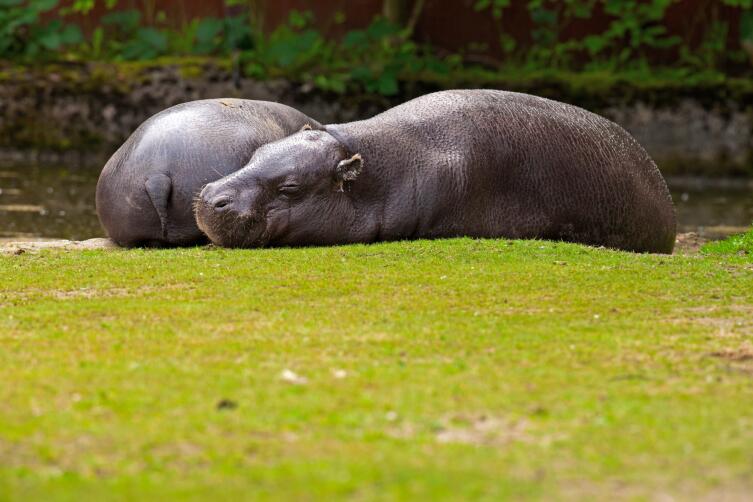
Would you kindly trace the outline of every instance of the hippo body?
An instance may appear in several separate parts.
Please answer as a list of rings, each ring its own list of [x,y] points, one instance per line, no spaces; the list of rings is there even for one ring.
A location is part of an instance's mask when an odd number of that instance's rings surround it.
[[[639,252],[671,253],[676,233],[675,211],[665,181],[647,153],[622,127],[577,107],[526,94],[489,90],[459,90],[433,93],[402,104],[368,120],[328,126],[322,131],[304,131],[259,149],[245,168],[204,188],[195,208],[199,227],[218,245],[248,247],[270,245],[318,245],[463,236],[561,240]]]
[[[321,129],[317,122],[294,109],[277,103],[235,99],[210,99],[184,103],[168,108],[145,121],[112,156],[102,170],[96,189],[96,208],[101,223],[110,238],[122,246],[184,246],[205,242],[206,238],[197,227],[193,213],[193,202],[203,186],[243,167],[259,146],[278,140],[302,129],[307,124]]]

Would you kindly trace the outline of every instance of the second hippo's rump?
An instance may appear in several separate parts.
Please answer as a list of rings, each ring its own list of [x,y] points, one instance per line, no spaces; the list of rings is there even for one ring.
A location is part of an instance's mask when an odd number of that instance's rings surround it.
[[[175,246],[196,244],[207,240],[195,223],[192,203],[204,185],[236,171],[245,165],[258,147],[290,135],[308,124],[315,128],[321,127],[317,122],[294,109],[278,103],[236,99],[211,99],[185,103],[166,109],[144,122],[112,156],[101,173],[96,189],[96,208],[101,223],[110,238],[121,246]]]

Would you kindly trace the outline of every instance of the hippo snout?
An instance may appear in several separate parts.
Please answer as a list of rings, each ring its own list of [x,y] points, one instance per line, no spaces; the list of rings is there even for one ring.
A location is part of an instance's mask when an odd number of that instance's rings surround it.
[[[255,207],[257,191],[252,189],[233,187],[220,184],[209,184],[201,191],[195,205],[195,216],[198,227],[216,244],[227,247],[252,247],[265,228],[264,219],[260,210]]]

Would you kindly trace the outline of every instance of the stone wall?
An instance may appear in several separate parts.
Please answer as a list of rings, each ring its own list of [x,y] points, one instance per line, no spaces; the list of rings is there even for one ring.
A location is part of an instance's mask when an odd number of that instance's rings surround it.
[[[380,99],[349,99],[325,95],[278,80],[261,82],[234,78],[231,70],[218,65],[198,63],[145,68],[126,65],[54,65],[38,71],[16,68],[0,73],[0,159],[13,160],[74,161],[78,158],[97,161],[108,156],[148,117],[172,105],[191,100],[228,97],[276,101],[288,104],[325,123],[353,120],[372,115],[391,104]]]
[[[753,115],[750,109],[735,109],[734,103],[708,108],[691,99],[685,99],[670,107],[652,107],[640,102],[602,110],[602,114],[621,125],[630,132],[647,149],[665,174],[685,175],[700,174],[723,176],[736,175],[753,176],[753,136],[751,132],[753,125]]]
[[[206,98],[233,97],[277,101],[290,105],[324,123],[334,123],[366,118],[402,101],[436,89],[426,85],[407,85],[403,96],[389,99],[374,95],[328,95],[310,87],[279,80],[261,82],[236,77],[230,67],[220,63],[203,61],[183,62],[179,64],[142,65],[130,64],[77,64],[46,66],[42,68],[0,68],[0,162],[102,163],[145,118],[179,102]],[[666,174],[751,175],[753,161],[753,106],[704,94],[703,99],[688,96],[657,104],[656,97],[632,93],[629,101],[615,94],[607,98],[568,93],[539,84],[528,88],[501,84],[496,87],[532,92],[586,107],[621,124],[643,144]]]

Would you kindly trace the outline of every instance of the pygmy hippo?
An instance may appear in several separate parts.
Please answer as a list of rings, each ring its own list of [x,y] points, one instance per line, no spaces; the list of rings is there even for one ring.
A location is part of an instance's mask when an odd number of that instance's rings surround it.
[[[197,227],[193,212],[193,202],[203,186],[243,167],[261,145],[281,139],[309,125],[314,128],[321,128],[320,124],[294,109],[278,103],[235,99],[211,99],[184,103],[167,109],[146,120],[112,156],[103,169],[96,188],[96,209],[101,223],[109,237],[121,246],[182,246],[205,242],[206,238]]]
[[[368,120],[328,126],[318,131],[305,131],[259,148],[246,167],[203,188],[195,208],[198,225],[217,245],[237,247],[319,245],[463,236],[562,240],[638,252],[671,253],[675,241],[676,217],[666,183],[649,155],[625,130],[604,118],[574,106],[526,94],[489,90],[456,90],[430,94],[402,104]]]

